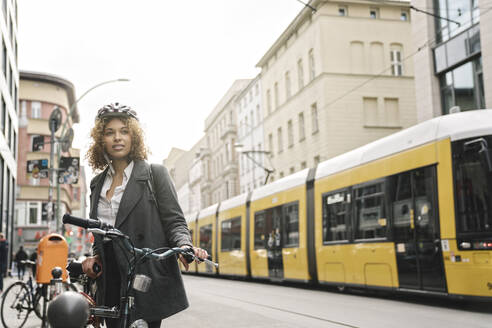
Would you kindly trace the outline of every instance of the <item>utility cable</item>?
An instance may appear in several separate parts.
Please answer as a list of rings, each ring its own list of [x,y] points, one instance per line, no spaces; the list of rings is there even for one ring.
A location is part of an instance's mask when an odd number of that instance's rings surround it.
[[[373,76],[367,80],[361,83],[335,99],[327,104],[325,107],[328,107],[339,101],[341,99],[354,92],[373,80],[382,76],[386,76],[383,74],[390,69],[391,69],[392,65],[390,65],[390,66],[384,69],[379,73]],[[403,58],[402,61],[403,62],[409,59],[428,46],[432,43],[435,42],[436,38],[434,38],[427,41],[414,52],[411,54]],[[481,12],[479,16],[480,17],[484,15],[492,10],[492,7],[485,11]],[[467,21],[464,23],[468,23],[472,20],[471,19]]]

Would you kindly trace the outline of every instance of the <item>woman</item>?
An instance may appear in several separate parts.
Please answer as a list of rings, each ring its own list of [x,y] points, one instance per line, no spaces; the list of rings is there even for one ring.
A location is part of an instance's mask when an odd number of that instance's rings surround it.
[[[114,226],[130,237],[137,248],[180,247],[192,247],[191,237],[177,199],[176,193],[168,173],[163,165],[150,165],[145,162],[147,151],[143,141],[143,132],[138,122],[136,111],[116,103],[105,106],[98,111],[94,128],[91,132],[92,143],[87,156],[89,163],[93,169],[103,171],[91,180],[91,202],[90,217],[104,221]],[[137,272],[152,277],[152,285],[147,293],[136,292],[135,301],[137,318],[142,318],[149,323],[149,327],[160,327],[161,320],[188,307],[187,300],[177,262],[174,258],[163,262],[147,261],[137,268]],[[97,303],[109,306],[119,305],[119,296],[126,283],[126,253],[119,247],[113,247],[113,244],[96,235],[93,248],[93,256],[83,260],[83,270],[89,276],[96,279],[98,290],[96,297]],[[194,248],[195,255],[201,258],[208,257],[207,252],[198,248]],[[109,327],[118,327],[119,320],[106,320]],[[92,268],[96,262],[103,268],[97,275]],[[187,270],[189,265],[181,256],[180,259]]]

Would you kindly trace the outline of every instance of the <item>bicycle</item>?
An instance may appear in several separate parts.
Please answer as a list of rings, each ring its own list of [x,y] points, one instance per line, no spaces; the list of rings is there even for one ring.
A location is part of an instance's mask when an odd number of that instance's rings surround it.
[[[16,281],[6,289],[2,296],[0,308],[0,315],[4,328],[20,328],[24,326],[31,312],[34,312],[38,318],[42,321],[41,327],[47,326],[47,319],[46,312],[48,303],[53,295],[49,289],[50,284],[36,284],[33,279],[32,273],[29,273],[29,277],[27,281]],[[78,291],[75,285],[68,282],[63,282],[63,290],[67,290]],[[36,265],[35,261],[23,260],[22,264]]]
[[[127,275],[127,285],[120,297],[120,306],[111,307],[94,305],[95,303],[90,296],[84,294],[86,300],[89,304],[89,322],[94,322],[93,318],[117,318],[121,319],[120,328],[129,328],[146,327],[147,323],[142,319],[134,320],[135,301],[133,291],[134,290],[145,292],[150,288],[151,278],[141,274],[136,274],[137,265],[145,260],[150,259],[160,261],[176,255],[182,254],[189,263],[195,260],[199,262],[206,262],[217,267],[218,264],[207,259],[202,259],[195,256],[192,248],[172,248],[164,247],[156,249],[145,248],[141,249],[135,247],[129,237],[117,229],[109,225],[97,220],[78,218],[65,213],[63,219],[63,223],[70,224],[87,229],[87,231],[104,236],[111,239],[113,243],[117,243],[130,254]],[[60,305],[60,309],[49,308],[49,320],[51,325],[55,328],[61,328],[63,324],[62,318],[66,318],[68,313],[62,313],[67,307],[62,308],[62,302],[58,302]],[[72,327],[82,327],[88,323],[84,322],[79,325],[75,324]],[[67,296],[66,301],[71,303],[71,298]],[[75,307],[77,300],[74,300]],[[58,297],[63,297],[63,294]]]

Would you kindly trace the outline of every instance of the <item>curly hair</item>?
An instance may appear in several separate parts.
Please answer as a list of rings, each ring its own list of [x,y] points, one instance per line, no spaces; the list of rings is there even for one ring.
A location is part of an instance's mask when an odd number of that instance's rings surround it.
[[[103,140],[104,130],[107,125],[114,117],[106,117],[97,120],[91,131],[91,135],[92,141],[86,156],[90,166],[95,170],[104,170],[108,164],[104,156],[104,144]],[[129,117],[115,117],[118,119],[130,129],[131,139],[132,144],[130,152],[128,156],[130,160],[143,160],[147,159],[147,154],[150,152],[144,143],[144,133],[137,120]]]

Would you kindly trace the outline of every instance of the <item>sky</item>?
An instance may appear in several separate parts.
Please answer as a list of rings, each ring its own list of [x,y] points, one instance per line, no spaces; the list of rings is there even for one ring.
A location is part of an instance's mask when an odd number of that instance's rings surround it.
[[[168,155],[172,147],[188,150],[204,135],[204,122],[235,79],[254,78],[260,71],[256,64],[304,6],[297,0],[192,0],[186,1],[152,0],[129,1],[125,0],[18,0],[18,27],[19,69],[53,74],[65,78],[75,85],[76,98],[98,83],[119,78],[129,78],[131,82],[119,82],[103,85],[88,93],[78,104],[80,123],[74,126],[75,134],[73,147],[80,148],[83,158],[89,145],[89,134],[97,110],[106,103],[116,102],[127,104],[136,110],[146,134],[147,143],[151,151],[150,162],[161,163]],[[91,170],[87,167],[86,174],[91,175]]]

